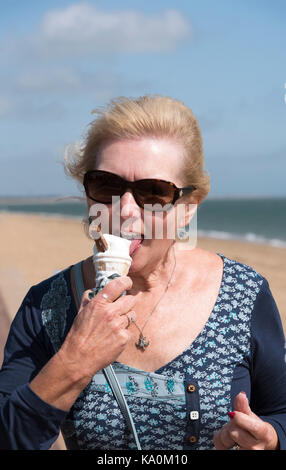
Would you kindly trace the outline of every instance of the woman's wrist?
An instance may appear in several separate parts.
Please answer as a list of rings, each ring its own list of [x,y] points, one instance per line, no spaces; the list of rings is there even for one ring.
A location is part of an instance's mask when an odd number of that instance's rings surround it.
[[[30,387],[42,400],[55,407],[64,411],[69,411],[69,410],[83,389],[88,385],[90,378],[83,376],[80,370],[80,367],[75,368],[71,367],[71,364],[65,361],[63,351],[58,351],[31,382]]]
[[[66,378],[67,383],[69,383],[73,388],[81,390],[85,388],[91,380],[92,376],[88,375],[85,370],[84,365],[80,359],[75,357],[75,354],[71,359],[71,355],[65,348],[65,342],[53,358],[57,361],[58,367],[61,368],[63,373]]]

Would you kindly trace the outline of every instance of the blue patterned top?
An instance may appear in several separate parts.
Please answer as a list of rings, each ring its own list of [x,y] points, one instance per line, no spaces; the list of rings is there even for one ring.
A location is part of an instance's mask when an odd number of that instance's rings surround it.
[[[125,365],[115,361],[113,366],[129,406],[143,450],[200,450],[213,449],[213,434],[229,420],[227,413],[232,410],[234,397],[242,390],[247,393],[252,410],[275,427],[280,441],[280,448],[286,448],[286,369],[284,357],[284,335],[278,311],[266,279],[249,266],[220,255],[224,262],[223,275],[219,293],[213,310],[203,329],[189,347],[174,359],[153,373]],[[70,285],[70,267],[30,289],[13,323],[5,351],[5,359],[0,375],[0,391],[2,395],[2,417],[0,423],[0,442],[9,448],[48,448],[56,437],[60,426],[68,449],[136,449],[135,444],[115,399],[101,370],[94,376],[88,386],[82,391],[69,412],[64,412],[42,401],[29,387],[29,381],[59,348],[71,326],[77,312]],[[15,424],[25,416],[27,427],[25,437],[16,435],[18,428],[8,429],[6,407],[13,411]]]

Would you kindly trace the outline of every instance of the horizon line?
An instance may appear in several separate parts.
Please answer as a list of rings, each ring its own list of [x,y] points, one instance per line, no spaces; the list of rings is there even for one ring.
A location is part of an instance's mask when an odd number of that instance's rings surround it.
[[[49,195],[36,195],[30,196],[18,195],[10,196],[0,195],[0,204],[19,203],[35,203],[39,202],[41,203],[45,202],[49,203],[64,202],[75,202],[76,200],[79,202],[85,202],[84,196],[76,195],[67,195],[51,194]],[[228,195],[214,195],[208,196],[201,202],[203,203],[209,200],[221,200],[256,199],[286,199],[286,195],[259,195],[261,194],[253,195],[247,195],[232,194]],[[57,202],[56,199],[60,199]]]

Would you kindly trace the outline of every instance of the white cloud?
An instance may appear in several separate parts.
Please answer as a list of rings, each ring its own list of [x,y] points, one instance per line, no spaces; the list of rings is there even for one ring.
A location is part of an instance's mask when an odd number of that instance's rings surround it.
[[[165,53],[176,50],[180,42],[188,38],[191,32],[190,24],[178,10],[165,10],[155,14],[141,12],[137,10],[107,10],[89,3],[75,3],[67,7],[48,10],[40,20],[36,28],[25,35],[5,36],[0,44],[0,60],[3,68],[0,75],[2,94],[0,98],[0,119],[26,111],[33,119],[38,113],[38,103],[50,103],[53,109],[55,102],[63,104],[67,96],[75,100],[88,95],[94,100],[105,101],[114,96],[126,93],[140,93],[150,86],[146,81],[146,77],[132,79],[132,70],[126,69],[127,74],[118,73],[114,58],[124,54]],[[44,114],[51,115],[49,108]],[[3,70],[10,70],[5,74]]]
[[[129,54],[173,52],[178,47],[180,42],[189,38],[191,34],[191,25],[179,10],[166,10],[156,14],[145,13],[134,10],[121,10],[107,11],[88,3],[77,3],[62,9],[54,9],[46,12],[39,23],[38,27],[28,34],[21,36],[10,36],[3,37],[0,46],[0,57],[2,61],[12,64],[24,62],[28,65],[36,60],[42,62],[46,60],[50,61],[75,60],[93,57],[107,59],[107,55],[120,53]]]
[[[45,15],[39,29],[38,36],[38,46],[44,49],[46,53],[70,55],[81,54],[101,54],[111,52],[135,53],[154,52],[166,52],[174,50],[180,41],[186,38],[190,35],[191,28],[181,13],[176,10],[168,10],[157,15],[146,14],[136,11],[104,11],[87,3],[73,4],[65,9],[52,10]]]

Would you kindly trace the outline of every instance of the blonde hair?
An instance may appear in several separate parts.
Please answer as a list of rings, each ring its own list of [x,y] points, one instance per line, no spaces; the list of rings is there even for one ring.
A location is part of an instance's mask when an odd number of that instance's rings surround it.
[[[185,151],[185,159],[182,177],[185,186],[193,185],[197,188],[192,194],[192,199],[196,198],[200,203],[207,195],[210,188],[210,177],[204,169],[204,159],[201,132],[197,121],[192,111],[183,102],[175,100],[169,97],[145,95],[136,99],[120,97],[111,101],[105,109],[97,109],[92,112],[97,114],[97,118],[91,122],[83,147],[77,152],[66,153],[64,166],[67,174],[82,184],[84,175],[88,171],[94,169],[96,157],[102,145],[120,139],[131,139],[145,137],[152,137],[161,138],[165,137],[174,139],[182,145]]]

